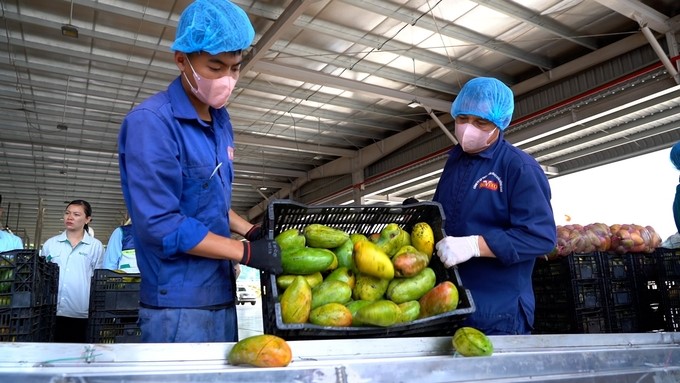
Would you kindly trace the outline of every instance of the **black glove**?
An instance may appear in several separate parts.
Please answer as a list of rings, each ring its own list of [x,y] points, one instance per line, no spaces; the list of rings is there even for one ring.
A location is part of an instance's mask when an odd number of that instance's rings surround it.
[[[252,226],[250,230],[245,234],[244,238],[249,241],[255,241],[262,238],[264,233],[263,232],[261,228],[261,225],[257,224]]]
[[[281,274],[283,270],[282,271],[281,251],[279,246],[275,240],[261,239],[250,242],[243,242],[244,248],[244,253],[240,263],[244,265],[275,274]]]

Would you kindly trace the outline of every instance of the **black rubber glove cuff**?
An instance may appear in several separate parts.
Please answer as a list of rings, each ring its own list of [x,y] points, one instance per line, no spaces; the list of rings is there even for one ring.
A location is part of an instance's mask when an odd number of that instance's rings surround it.
[[[258,225],[253,225],[249,231],[245,234],[244,238],[249,241],[254,241],[262,238],[262,232],[261,225],[257,224]]]
[[[257,269],[275,274],[282,274],[281,253],[279,245],[273,240],[262,239],[250,242],[243,242],[244,247],[244,251],[242,259],[240,263]]]

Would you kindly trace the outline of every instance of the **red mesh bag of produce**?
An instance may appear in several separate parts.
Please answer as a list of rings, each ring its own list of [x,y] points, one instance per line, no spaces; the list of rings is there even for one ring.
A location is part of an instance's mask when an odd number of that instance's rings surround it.
[[[609,226],[605,224],[601,223],[592,223],[584,227],[584,234],[588,243],[589,252],[596,251],[608,251],[611,246],[611,231]]]
[[[557,243],[556,248],[557,256],[566,256],[572,253],[572,249],[570,240],[570,236],[571,230],[563,226],[557,225]]]
[[[611,249],[617,253],[621,254],[626,253],[651,253],[661,244],[661,238],[651,226],[644,226],[633,224],[616,224],[610,226],[611,234]]]

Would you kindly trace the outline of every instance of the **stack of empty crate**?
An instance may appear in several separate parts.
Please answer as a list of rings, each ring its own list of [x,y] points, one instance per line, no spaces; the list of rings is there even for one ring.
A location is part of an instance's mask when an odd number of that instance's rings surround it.
[[[638,284],[637,275],[634,265],[635,257],[639,255],[631,253],[619,254],[611,252],[600,252],[599,254],[605,278],[606,299],[609,323],[609,332],[616,333],[621,333],[640,332],[641,317],[639,309]]]
[[[533,275],[533,285],[536,299],[535,334],[562,333],[620,333],[666,331],[680,331],[680,249],[657,248],[653,253],[631,253],[597,252],[586,254],[573,253],[567,256],[551,260],[537,260]],[[561,312],[557,307],[565,307]]]
[[[37,250],[26,250],[20,249],[0,253],[0,342],[49,342],[53,340],[53,330],[56,319],[56,307],[58,287],[59,270],[56,264],[46,261],[44,257],[40,257]]]
[[[135,343],[141,341],[141,333],[137,324],[139,308],[139,300],[140,278],[139,274],[127,274],[104,269],[96,269],[91,283],[87,341],[91,343]]]
[[[640,301],[641,323],[641,330],[646,332],[651,331],[680,331],[680,249],[672,249],[658,248],[654,254],[635,254],[636,275],[638,282],[638,292]]]
[[[534,329],[534,334],[585,333],[601,333],[609,331],[608,313],[606,309],[606,293],[604,281],[604,275],[598,253],[574,254],[569,256],[547,261],[541,259],[537,260],[533,275],[533,283],[536,302]]]

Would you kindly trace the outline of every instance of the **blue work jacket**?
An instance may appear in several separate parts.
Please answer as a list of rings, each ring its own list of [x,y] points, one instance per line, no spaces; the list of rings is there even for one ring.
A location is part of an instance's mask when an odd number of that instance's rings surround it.
[[[433,199],[442,205],[445,216],[445,231],[448,236],[481,235],[497,258],[474,258],[457,266],[464,286],[470,291],[477,310],[469,317],[468,325],[476,327],[488,334],[513,334],[529,332],[533,325],[535,303],[531,277],[536,258],[551,251],[556,243],[556,228],[550,200],[551,192],[547,178],[538,163],[530,156],[506,141],[501,133],[499,139],[487,149],[475,155],[468,155],[458,144],[451,150]]]
[[[178,77],[169,85],[168,89],[151,97],[129,112],[122,124],[119,136],[119,157],[122,191],[133,225],[137,260],[142,279],[140,287],[140,303],[150,307],[175,308],[204,308],[234,303],[234,273],[230,260],[215,260],[185,253],[204,239],[209,231],[230,238],[229,215],[233,176],[233,131],[226,108],[211,109],[212,123],[200,119]]]

